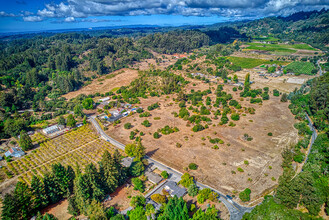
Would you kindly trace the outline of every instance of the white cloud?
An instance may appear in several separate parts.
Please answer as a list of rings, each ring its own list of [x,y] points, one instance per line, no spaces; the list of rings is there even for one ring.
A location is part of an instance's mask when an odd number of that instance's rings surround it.
[[[329,7],[329,0],[67,0],[57,3],[46,4],[44,8],[37,11],[37,16],[33,16],[23,17],[27,21],[33,20],[38,21],[45,18],[58,18],[58,22],[82,22],[90,17],[101,16],[117,16],[115,15],[127,16],[161,14],[165,14],[189,16],[220,16],[238,18],[254,18],[273,15],[285,15],[302,10],[309,10],[320,9],[323,7]],[[0,16],[9,16],[4,12],[0,12]]]
[[[73,17],[68,17],[63,20],[66,22],[75,22],[75,18]]]
[[[27,22],[38,22],[43,21],[43,18],[39,16],[26,16],[28,17],[23,17],[23,20]]]
[[[3,11],[0,11],[0,17],[15,17],[16,15],[12,13],[7,13]]]

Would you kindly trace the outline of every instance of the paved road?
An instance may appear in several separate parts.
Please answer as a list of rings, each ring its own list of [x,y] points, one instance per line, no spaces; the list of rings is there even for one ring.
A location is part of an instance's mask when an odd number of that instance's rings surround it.
[[[308,157],[311,151],[313,145],[318,135],[316,129],[315,129],[311,120],[307,114],[305,115],[307,116],[305,116],[308,121],[308,125],[313,133],[312,134],[310,142],[310,146],[307,154],[306,159],[304,163],[305,165],[308,159]]]
[[[219,194],[219,199],[228,209],[230,213],[230,220],[240,220],[244,214],[244,213],[249,212],[254,208],[252,207],[246,207],[242,206],[235,202],[229,199],[227,199],[225,195],[221,192],[209,186],[203,184],[199,182],[196,182],[197,186],[201,188],[209,188]],[[181,179],[182,173],[172,168],[167,166],[160,162],[153,159],[148,156],[144,156],[149,162],[149,164],[153,163],[152,164],[157,167],[161,170],[166,170],[170,175],[169,181],[170,180],[177,182]],[[124,150],[125,149],[125,145],[108,136],[103,130],[95,119],[95,116],[91,116],[93,117],[89,117],[90,120],[93,125],[102,138],[120,149]]]
[[[322,76],[323,74],[323,72],[320,64],[319,63],[320,59],[319,61],[318,59],[317,64],[319,68],[319,75]]]

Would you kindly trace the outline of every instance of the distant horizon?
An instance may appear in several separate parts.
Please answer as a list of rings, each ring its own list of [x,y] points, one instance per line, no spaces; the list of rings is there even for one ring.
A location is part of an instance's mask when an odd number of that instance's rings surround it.
[[[176,26],[189,25],[209,25],[222,22],[246,20],[253,20],[266,17],[277,16],[286,16],[301,11],[307,11],[320,10],[324,8],[328,9],[329,7],[327,0],[323,0],[315,2],[300,0],[293,1],[271,0],[266,1],[262,0],[245,1],[237,0],[226,1],[202,0],[117,0],[45,0],[41,1],[37,0],[16,0],[10,1],[0,0],[2,7],[0,11],[0,33],[18,33],[52,31],[70,29],[90,28],[119,26],[140,25]]]
[[[110,29],[126,28],[145,27],[173,27],[194,26],[206,26],[215,24],[220,23],[225,23],[230,21],[220,21],[218,22],[211,23],[205,24],[190,24],[186,23],[174,25],[168,24],[163,24],[159,25],[153,24],[155,25],[149,24],[131,24],[121,25],[105,26],[101,26],[81,27],[65,28],[51,29],[39,30],[19,31],[10,31],[2,32],[0,29],[0,35],[4,35],[9,34],[7,35],[24,34],[30,34],[48,32],[50,33],[55,32],[64,32],[68,31],[69,32],[73,32],[76,30],[90,30],[90,31],[94,30],[98,30],[105,29],[103,30]]]

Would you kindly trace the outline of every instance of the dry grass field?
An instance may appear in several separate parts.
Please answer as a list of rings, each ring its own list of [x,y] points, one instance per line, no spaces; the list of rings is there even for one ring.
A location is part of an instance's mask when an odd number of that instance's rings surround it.
[[[129,69],[120,69],[108,75],[95,79],[91,84],[87,85],[76,91],[70,92],[62,96],[69,100],[70,99],[74,98],[81,94],[89,95],[90,94],[94,94],[98,92],[103,93],[111,91],[111,89],[123,86],[125,86],[129,85],[132,81],[138,77],[138,72],[137,70]],[[114,78],[109,76],[114,75]]]
[[[136,114],[130,117],[124,118],[121,123],[115,127],[110,126],[107,134],[120,141],[126,144],[131,142],[129,139],[130,132],[137,129],[145,134],[142,138],[142,143],[147,149],[148,155],[174,168],[184,172],[189,163],[194,162],[199,166],[198,170],[190,172],[200,181],[227,192],[232,192],[241,191],[248,186],[252,191],[251,197],[254,199],[261,195],[265,191],[277,184],[277,179],[282,174],[281,163],[281,153],[282,149],[291,143],[296,142],[298,138],[297,133],[293,126],[295,119],[288,109],[288,103],[280,103],[279,98],[271,96],[270,100],[264,101],[262,105],[249,103],[248,99],[239,102],[244,107],[253,107],[257,110],[255,115],[247,114],[237,121],[235,127],[230,127],[227,125],[218,125],[220,119],[216,120],[212,118],[212,124],[209,128],[196,133],[191,131],[192,127],[187,127],[187,122],[182,119],[174,117],[171,113],[179,111],[179,106],[172,100],[176,95],[154,97],[147,99],[142,99],[140,106],[145,109],[150,105],[156,102],[160,102],[160,108],[150,112],[151,116],[147,118],[141,118]],[[153,133],[167,125],[174,127],[178,127],[180,131],[167,135],[163,135],[158,139],[154,139]],[[209,85],[200,82],[194,86],[190,83],[186,89],[186,94],[190,89],[201,90],[208,89]],[[207,137],[214,138],[219,138],[223,140],[225,144],[218,144],[219,149],[211,149],[215,145],[210,143]],[[238,92],[232,92],[232,86],[224,86],[224,89],[230,92],[236,100],[240,100]],[[129,130],[124,129],[123,125],[129,121],[134,127]],[[149,120],[152,125],[147,128],[141,124],[145,119]],[[245,141],[243,137],[245,133],[254,138],[252,141]],[[176,143],[182,144],[181,148],[176,148]],[[210,97],[215,101],[215,95],[211,93]],[[272,137],[266,135],[270,132],[274,133]],[[243,173],[237,170],[239,167],[243,169]],[[247,166],[244,161],[249,161]]]

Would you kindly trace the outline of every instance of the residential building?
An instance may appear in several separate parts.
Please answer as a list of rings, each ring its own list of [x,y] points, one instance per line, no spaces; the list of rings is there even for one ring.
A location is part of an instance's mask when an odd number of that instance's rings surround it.
[[[145,176],[149,178],[147,179],[154,184],[159,184],[157,183],[161,182],[162,178],[161,176],[149,170],[146,170],[145,172]]]
[[[181,197],[185,195],[187,191],[186,190],[185,188],[182,188],[178,186],[176,182],[172,181],[169,181],[165,184],[164,189],[172,196],[170,197],[174,197],[176,195],[177,197]]]

